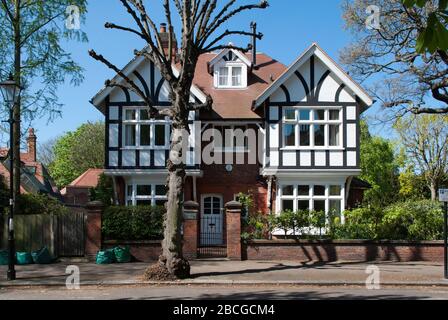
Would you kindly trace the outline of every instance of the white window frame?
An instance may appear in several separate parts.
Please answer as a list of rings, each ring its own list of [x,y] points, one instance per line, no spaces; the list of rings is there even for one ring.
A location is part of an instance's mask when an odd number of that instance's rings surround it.
[[[164,184],[162,183],[153,183],[137,182],[133,182],[131,183],[127,183],[126,186],[126,206],[128,206],[130,201],[132,206],[136,206],[138,200],[150,200],[152,206],[155,206],[157,200],[167,201],[167,197],[165,194],[164,196],[160,195],[156,195],[156,186],[164,186]],[[151,195],[137,195],[137,186],[151,186]],[[131,185],[132,189],[132,191],[130,195],[128,190]]]
[[[301,182],[300,183],[294,182],[284,182],[279,184],[277,192],[277,206],[276,214],[280,215],[283,210],[283,200],[293,200],[293,211],[298,211],[298,200],[309,200],[309,209],[310,211],[314,210],[314,200],[325,200],[325,212],[328,219],[328,215],[330,207],[330,200],[336,200],[340,201],[341,205],[341,219],[343,222],[343,212],[345,209],[345,187],[344,183],[332,182],[313,183]],[[318,195],[314,195],[314,186],[325,186],[325,195],[322,196]],[[339,196],[334,196],[330,195],[330,186],[340,186],[341,191]],[[309,190],[308,195],[298,195],[298,186],[308,186]],[[283,188],[287,186],[293,186],[293,195],[283,195]]]
[[[226,62],[220,63],[215,66],[214,79],[214,84],[215,88],[222,89],[243,89],[247,87],[247,65],[241,62],[236,61],[236,62],[232,61],[230,62]],[[241,68],[241,84],[238,86],[233,86],[233,68]],[[220,68],[227,68],[228,72],[227,78],[227,85],[220,85]]]
[[[125,150],[169,150],[170,146],[171,130],[171,124],[172,122],[168,116],[163,119],[158,119],[140,120],[140,111],[148,108],[142,107],[123,107],[122,124],[123,128],[122,133],[122,149]],[[155,145],[155,129],[156,125],[165,125],[165,145],[161,146]],[[135,146],[126,146],[126,125],[134,125],[136,128]],[[142,146],[140,140],[140,135],[141,125],[150,125],[150,145],[146,145]],[[126,111],[130,111],[128,110],[133,110],[136,114],[136,120],[126,120]]]
[[[343,108],[338,106],[336,107],[313,107],[284,107],[281,120],[283,125],[283,128],[281,133],[283,138],[283,145],[280,147],[284,150],[308,150],[312,149],[314,150],[318,149],[331,150],[343,150]],[[300,125],[310,125],[310,142],[309,146],[300,146]],[[294,146],[287,146],[285,142],[286,141],[285,130],[286,125],[295,125],[295,142]],[[316,125],[324,125],[324,137],[325,141],[323,146],[315,146],[315,133],[314,126]],[[339,144],[336,146],[330,146],[330,125],[339,125]],[[310,120],[300,120],[300,110],[310,110]],[[325,110],[325,115],[324,120],[315,120],[315,110]],[[339,110],[339,120],[330,120],[330,110]],[[294,113],[294,119],[286,119],[286,112],[293,109]]]

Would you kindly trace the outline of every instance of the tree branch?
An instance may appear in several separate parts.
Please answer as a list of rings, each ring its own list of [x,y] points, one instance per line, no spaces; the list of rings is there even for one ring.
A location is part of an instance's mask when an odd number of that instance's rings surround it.
[[[126,88],[131,90],[137,94],[148,106],[152,115],[158,115],[158,110],[154,106],[152,99],[145,94],[135,83],[134,81],[124,74],[122,70],[121,70],[101,55],[98,55],[94,50],[90,50],[89,55],[94,59],[101,62],[105,65],[110,69],[117,73],[129,86],[126,86]],[[108,86],[118,86],[123,87],[125,86],[115,82],[108,81]]]

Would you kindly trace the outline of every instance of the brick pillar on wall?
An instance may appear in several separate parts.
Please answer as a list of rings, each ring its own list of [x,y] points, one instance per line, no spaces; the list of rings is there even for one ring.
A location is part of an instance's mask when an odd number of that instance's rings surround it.
[[[103,203],[100,201],[94,201],[86,204],[86,211],[87,209],[86,218],[86,227],[85,250],[85,256],[90,257],[95,256],[98,251],[101,250],[102,242],[102,231],[101,233],[102,223]]]
[[[229,202],[225,205],[226,211],[226,218],[227,240],[227,258],[231,260],[242,260],[241,232],[241,215],[242,207],[241,203],[234,201]]]
[[[188,201],[184,203],[184,208],[183,215],[184,219],[183,228],[183,256],[187,259],[197,259],[198,235],[198,216],[199,206],[197,202],[192,201]]]

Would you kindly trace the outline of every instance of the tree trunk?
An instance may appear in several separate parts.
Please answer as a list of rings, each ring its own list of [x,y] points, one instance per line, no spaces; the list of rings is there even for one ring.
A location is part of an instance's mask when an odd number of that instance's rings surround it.
[[[13,133],[14,137],[10,145],[14,156],[13,169],[12,169],[14,180],[13,188],[14,198],[15,201],[20,193],[20,177],[21,173],[20,171],[21,167],[20,152],[21,128],[20,122],[21,118],[21,102],[20,98],[14,106],[13,115],[14,124],[13,125]],[[14,55],[14,79],[19,86],[21,85],[21,29],[20,22],[21,24],[20,7],[20,0],[15,0],[14,39],[15,52]]]
[[[431,195],[431,199],[432,201],[436,201],[437,199],[437,192],[438,187],[436,182],[431,182],[430,185]]]
[[[183,219],[183,208],[184,186],[186,173],[185,170],[186,166],[184,162],[182,152],[186,152],[183,148],[183,134],[188,128],[188,117],[183,116],[183,110],[187,110],[187,100],[179,99],[173,99],[173,109],[177,111],[173,120],[172,139],[170,151],[170,158],[167,162],[168,173],[167,184],[167,197],[166,212],[164,224],[164,239],[162,243],[162,254],[159,260],[166,268],[171,275],[181,279],[190,277],[190,267],[188,261],[183,258],[182,251],[182,241],[181,230]]]

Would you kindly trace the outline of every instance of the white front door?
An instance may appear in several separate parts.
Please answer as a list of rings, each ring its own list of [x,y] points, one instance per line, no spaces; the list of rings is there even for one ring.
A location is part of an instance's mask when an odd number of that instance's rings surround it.
[[[218,246],[224,244],[223,239],[223,197],[220,195],[202,195],[201,200],[201,227],[200,246]]]

